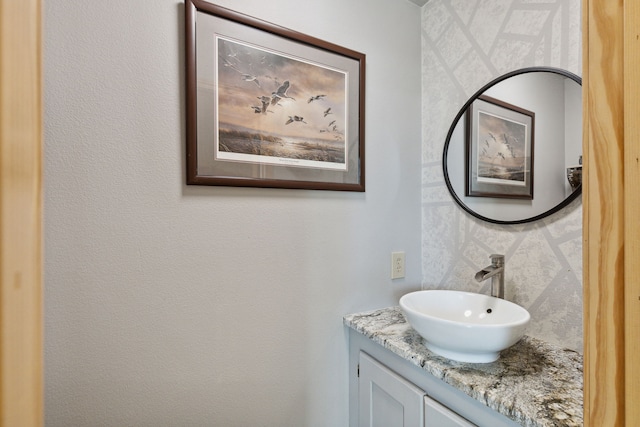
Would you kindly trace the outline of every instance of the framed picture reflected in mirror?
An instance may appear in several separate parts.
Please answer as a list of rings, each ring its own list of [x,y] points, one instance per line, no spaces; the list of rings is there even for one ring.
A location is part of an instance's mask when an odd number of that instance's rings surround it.
[[[466,196],[523,199],[534,199],[533,177],[535,113],[485,95],[478,97],[469,107],[466,113]]]

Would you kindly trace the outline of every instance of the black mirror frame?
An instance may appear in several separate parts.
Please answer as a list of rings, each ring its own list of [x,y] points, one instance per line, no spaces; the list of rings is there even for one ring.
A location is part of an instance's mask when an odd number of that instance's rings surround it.
[[[463,106],[455,117],[449,130],[445,141],[443,153],[443,170],[445,182],[449,192],[457,204],[465,211],[471,215],[481,220],[495,224],[521,224],[536,221],[551,215],[555,213],[568,205],[580,195],[582,191],[582,183],[567,197],[561,202],[552,208],[545,212],[529,218],[508,221],[489,218],[479,214],[466,205],[458,196],[454,190],[449,177],[447,162],[448,149],[452,135],[460,120],[472,103],[487,90],[493,86],[513,76],[534,72],[551,72],[572,79],[582,87],[582,79],[578,76],[568,71],[550,67],[529,67],[512,71],[497,78],[488,83],[477,91]]]

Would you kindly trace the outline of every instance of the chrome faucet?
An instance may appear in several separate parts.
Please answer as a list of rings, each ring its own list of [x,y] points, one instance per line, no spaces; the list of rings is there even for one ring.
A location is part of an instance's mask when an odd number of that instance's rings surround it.
[[[491,265],[476,273],[475,278],[479,283],[491,277],[491,296],[505,299],[504,298],[504,280],[505,256],[497,254],[490,255]]]

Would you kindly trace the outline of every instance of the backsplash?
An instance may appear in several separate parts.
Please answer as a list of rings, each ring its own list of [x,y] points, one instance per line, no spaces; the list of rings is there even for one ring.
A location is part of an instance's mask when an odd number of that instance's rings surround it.
[[[550,217],[529,224],[511,225],[495,225],[476,219],[457,206],[448,192],[442,173],[442,153],[447,133],[453,119],[467,99],[488,82],[509,71],[532,66],[548,66],[565,69],[581,76],[581,0],[430,0],[422,10],[423,139],[422,210],[422,288],[452,289],[489,292],[489,280],[479,285],[474,279],[475,272],[490,263],[489,253],[502,253],[506,255],[506,298],[527,308],[533,316],[527,334],[550,343],[582,352],[582,204],[580,198]]]

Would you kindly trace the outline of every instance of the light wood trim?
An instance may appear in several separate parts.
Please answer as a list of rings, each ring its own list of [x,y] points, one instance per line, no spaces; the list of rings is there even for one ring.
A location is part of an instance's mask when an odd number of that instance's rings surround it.
[[[624,111],[624,158],[625,242],[625,267],[624,271],[625,283],[625,382],[625,410],[627,425],[640,425],[640,224],[640,110],[640,2],[626,0],[624,7],[625,30],[624,35]]]
[[[624,146],[624,107],[623,38],[624,18],[622,1],[602,0],[583,0],[583,70],[583,119],[584,123],[583,148],[583,185],[584,281],[585,391],[584,411],[585,427],[625,426],[624,313],[624,200],[623,172]]]
[[[41,235],[42,202],[41,163],[42,147],[41,54],[41,6],[39,0],[0,0],[0,304],[0,427],[14,426],[29,427],[43,425],[42,334],[42,275]]]

